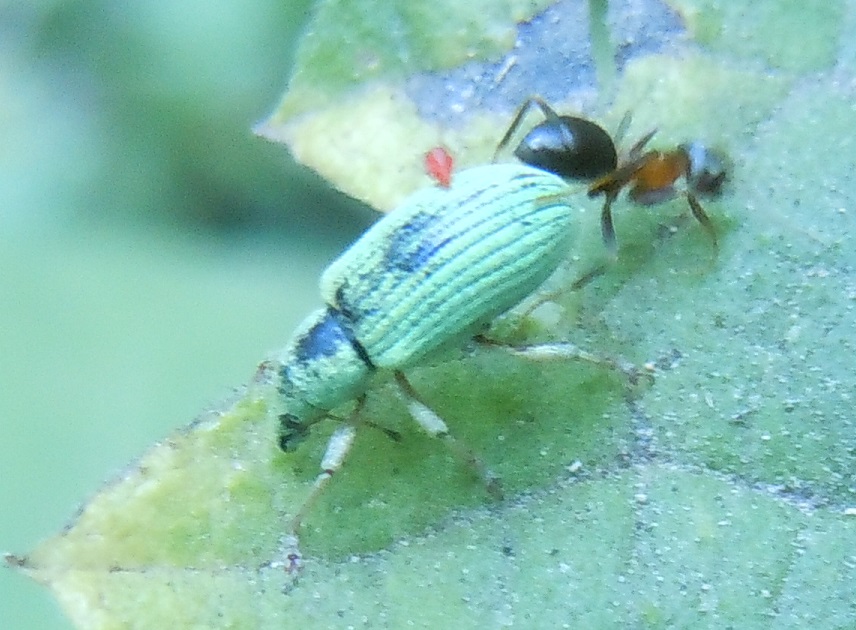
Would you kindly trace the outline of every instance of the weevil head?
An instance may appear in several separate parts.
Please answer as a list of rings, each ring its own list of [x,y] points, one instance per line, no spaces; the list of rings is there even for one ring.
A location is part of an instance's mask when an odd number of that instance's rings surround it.
[[[281,405],[279,444],[284,451],[292,450],[307,433],[309,426],[322,418],[333,408],[357,397],[365,391],[373,369],[365,352],[351,334],[347,318],[335,309],[327,308],[315,312],[305,319],[281,354],[277,382]]]
[[[310,425],[303,422],[295,415],[288,413],[284,413],[279,416],[279,423],[277,443],[280,449],[286,452],[291,452],[295,450],[308,434],[308,430]]]

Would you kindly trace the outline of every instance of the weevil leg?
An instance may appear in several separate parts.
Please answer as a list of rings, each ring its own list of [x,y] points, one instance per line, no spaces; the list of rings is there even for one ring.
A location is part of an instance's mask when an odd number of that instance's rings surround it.
[[[502,493],[498,477],[487,468],[478,456],[452,436],[446,424],[441,417],[422,401],[404,374],[399,371],[395,371],[395,379],[411,416],[424,431],[433,437],[442,439],[455,456],[462,460],[467,466],[471,468],[484,483],[487,491],[494,498],[501,499]]]
[[[291,521],[288,532],[281,541],[284,559],[270,565],[281,566],[289,574],[298,574],[303,564],[303,557],[299,549],[299,540],[300,530],[304,520],[319,496],[335,473],[340,469],[353,444],[356,434],[356,427],[352,424],[345,424],[336,429],[329,441],[321,465],[322,471],[316,478],[308,497],[304,501]]]
[[[344,424],[349,422],[368,427],[381,432],[389,439],[394,442],[401,442],[402,438],[401,434],[397,431],[390,429],[372,421],[365,419],[360,419],[358,423],[354,422],[355,412],[354,410],[347,418],[329,413],[321,418],[325,417]]]
[[[559,288],[557,289],[540,293],[524,302],[525,308],[520,311],[515,317],[520,322],[531,316],[534,311],[547,302],[554,301],[566,293],[566,288]]]
[[[521,303],[522,307],[515,307],[522,309],[515,315],[515,319],[521,322],[532,315],[532,313],[542,305],[548,302],[554,302],[571,292],[578,291],[607,272],[609,268],[610,264],[600,264],[587,272],[578,278],[568,286],[562,286],[552,290],[540,292],[532,296]],[[481,336],[477,334],[477,338]]]
[[[354,412],[347,418],[330,413],[321,415],[309,421],[298,421],[286,414],[279,416],[280,427],[279,446],[285,452],[293,451],[309,433],[312,426],[326,419],[330,419],[342,423],[353,422]],[[382,432],[391,440],[395,442],[401,442],[401,433],[368,420],[361,420],[360,424]]]
[[[402,438],[401,434],[397,431],[388,428],[367,420],[363,420],[361,424],[382,432],[387,438],[394,442],[401,442]]]
[[[583,349],[570,342],[560,342],[515,346],[497,342],[481,337],[475,337],[477,342],[487,346],[499,348],[516,356],[535,361],[582,361],[619,372],[625,376],[631,386],[635,386],[644,378],[653,380],[653,367],[646,365],[642,370],[631,362],[620,357],[612,357],[594,353]]]
[[[330,481],[335,473],[342,467],[346,457],[354,443],[359,416],[364,405],[365,396],[361,396],[358,400],[349,422],[343,424],[337,428],[329,439],[321,464],[321,472],[316,478],[308,496],[304,501],[293,518],[290,525],[290,534],[295,541],[299,539],[299,532],[305,518],[318,498]]]
[[[401,435],[396,431],[388,429],[370,421],[360,419],[366,396],[360,396],[348,420],[329,414],[320,418],[328,417],[342,422],[329,439],[321,463],[321,471],[315,479],[309,494],[292,519],[287,533],[283,539],[282,545],[285,551],[284,556],[285,560],[280,562],[288,573],[297,574],[303,565],[302,556],[299,550],[299,535],[303,522],[334,475],[342,466],[355,441],[358,425],[366,425],[381,431],[391,439],[396,442],[401,440]]]
[[[596,266],[575,280],[570,286],[570,291],[576,291],[580,290],[598,278],[606,273],[610,266],[606,264],[601,264]]]
[[[541,111],[547,120],[554,120],[560,117],[540,96],[534,95],[526,99],[518,109],[507,130],[503,137],[498,144],[491,161],[495,163],[500,153],[508,144],[514,134],[519,128],[525,115],[532,106],[537,106]]]

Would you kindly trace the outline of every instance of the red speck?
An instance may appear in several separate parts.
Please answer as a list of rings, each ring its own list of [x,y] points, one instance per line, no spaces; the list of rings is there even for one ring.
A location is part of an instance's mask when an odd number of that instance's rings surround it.
[[[427,173],[442,187],[449,188],[451,181],[452,171],[454,163],[453,159],[449,152],[443,147],[435,147],[426,153],[425,158],[425,168]]]

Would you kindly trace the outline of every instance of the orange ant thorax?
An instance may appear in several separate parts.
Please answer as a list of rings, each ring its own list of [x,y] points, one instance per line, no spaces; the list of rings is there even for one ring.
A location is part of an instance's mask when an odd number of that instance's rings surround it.
[[[685,151],[679,148],[668,152],[656,151],[651,151],[644,156],[644,162],[631,177],[633,185],[629,193],[631,199],[643,205],[650,205],[658,203],[675,195],[674,185],[677,180],[686,174],[689,166],[689,159]]]

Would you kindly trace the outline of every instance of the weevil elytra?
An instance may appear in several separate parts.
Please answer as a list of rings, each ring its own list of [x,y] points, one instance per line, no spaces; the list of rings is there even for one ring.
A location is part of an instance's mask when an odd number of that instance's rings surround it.
[[[558,176],[525,164],[485,165],[456,173],[449,187],[432,186],[417,192],[381,219],[326,269],[319,282],[325,306],[305,319],[279,357],[276,379],[281,406],[279,444],[284,451],[292,451],[311,427],[345,402],[356,401],[355,410],[331,438],[312,492],[293,520],[290,539],[295,548],[289,566],[297,566],[297,534],[307,509],[343,461],[354,440],[364,397],[374,379],[387,374],[396,384],[411,416],[427,433],[454,442],[444,421],[419,397],[402,371],[422,363],[444,347],[459,345],[480,335],[495,317],[511,309],[540,286],[569,254],[578,211],[569,204],[570,187]],[[517,355],[535,360],[580,359],[594,361],[634,374],[633,367],[582,352],[569,342],[521,347],[500,346]]]
[[[592,182],[588,191],[589,197],[604,195],[605,200],[601,215],[603,240],[611,250],[615,250],[615,234],[611,210],[613,202],[625,187],[630,187],[629,198],[640,205],[654,205],[681,195],[685,197],[694,216],[708,233],[714,246],[718,247],[716,233],[712,223],[698,200],[698,196],[715,198],[720,195],[727,173],[726,159],[720,153],[697,142],[682,144],[669,151],[643,150],[656,132],[651,131],[634,144],[625,158],[619,162],[615,142],[603,128],[588,119],[558,114],[541,97],[533,96],[524,101],[497,147],[494,157],[509,143],[528,110],[535,105],[546,118],[528,132],[514,151],[515,156],[523,162],[571,180]],[[681,177],[686,184],[681,192],[674,186]]]

